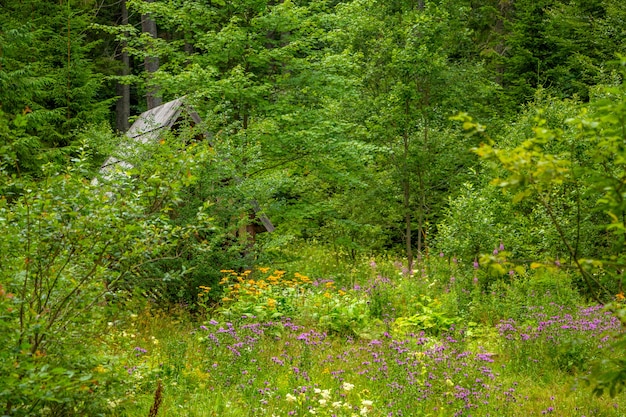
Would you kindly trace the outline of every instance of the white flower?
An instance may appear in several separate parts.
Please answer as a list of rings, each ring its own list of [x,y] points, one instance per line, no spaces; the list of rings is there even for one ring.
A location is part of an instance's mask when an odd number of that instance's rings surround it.
[[[292,403],[290,402],[295,402],[297,399],[294,395],[287,393],[285,397],[286,401]]]
[[[345,382],[342,384],[342,388],[346,391],[349,391],[353,389],[354,387],[354,385],[347,382]]]
[[[316,394],[320,394],[322,392],[321,389],[317,388],[315,388],[314,391]]]
[[[328,400],[330,397],[330,389],[325,389],[327,390],[322,390],[321,395],[325,400]]]
[[[316,413],[315,409],[311,408],[313,409],[309,409],[309,413],[313,414],[317,414]]]
[[[362,407],[360,411],[360,415],[363,416],[367,415],[367,414],[369,410],[367,407]]]
[[[334,408],[338,408],[342,406],[342,402],[338,401],[334,402],[332,404],[333,409]]]
[[[327,403],[327,400],[325,399],[319,399],[318,401],[321,407],[325,407]]]
[[[362,406],[367,407],[372,407],[373,403],[373,401],[369,400],[362,400],[361,403]]]

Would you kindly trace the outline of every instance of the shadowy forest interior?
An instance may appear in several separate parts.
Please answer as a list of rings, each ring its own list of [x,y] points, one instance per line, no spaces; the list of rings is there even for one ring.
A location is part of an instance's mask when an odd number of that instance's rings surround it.
[[[0,0],[0,416],[430,416],[508,416],[617,417],[626,415],[626,307],[623,278],[626,264],[626,7],[619,0]]]

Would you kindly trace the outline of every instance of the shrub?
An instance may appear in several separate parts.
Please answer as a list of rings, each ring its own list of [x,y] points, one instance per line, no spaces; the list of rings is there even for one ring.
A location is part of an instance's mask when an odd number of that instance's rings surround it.
[[[6,415],[97,415],[105,412],[108,400],[116,396],[116,373],[109,371],[112,359],[97,354],[91,341],[102,331],[106,318],[120,294],[142,283],[146,266],[162,258],[190,231],[171,224],[168,214],[172,204],[176,202],[176,189],[183,184],[167,184],[168,192],[155,188],[154,181],[143,182],[130,175],[120,175],[113,184],[101,183],[97,186],[89,181],[88,149],[83,147],[79,156],[63,169],[49,164],[44,167],[42,181],[34,182],[0,172],[7,190],[23,190],[0,200],[0,302],[1,328],[0,359],[3,376],[0,380],[0,409]],[[158,199],[158,207],[153,204]]]

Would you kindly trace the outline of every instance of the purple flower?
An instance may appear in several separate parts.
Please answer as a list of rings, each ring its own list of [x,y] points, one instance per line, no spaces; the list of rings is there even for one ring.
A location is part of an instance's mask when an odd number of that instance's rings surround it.
[[[505,248],[503,242],[500,242],[499,249],[501,251],[503,251]]]
[[[473,265],[474,269],[478,269],[479,268],[479,264],[476,258],[475,259],[473,263]]]
[[[442,251],[439,253],[439,257],[443,258],[444,257],[444,253]]]
[[[496,248],[494,248],[493,253],[493,255],[497,255],[498,253],[498,249]]]
[[[147,353],[147,350],[143,348],[139,347],[135,347],[134,349],[137,353],[136,352],[136,356],[139,356],[143,354]]]

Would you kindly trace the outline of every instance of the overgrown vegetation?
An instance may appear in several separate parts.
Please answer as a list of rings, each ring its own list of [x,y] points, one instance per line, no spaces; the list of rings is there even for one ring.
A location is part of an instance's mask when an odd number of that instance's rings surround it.
[[[625,11],[620,1],[438,1],[312,0],[258,1],[144,0],[62,1],[22,0],[1,6],[0,20],[0,414],[8,416],[307,415],[471,416],[537,414],[623,416],[626,376],[624,287],[626,220],[626,85]],[[164,101],[182,97],[203,121],[182,115],[170,131],[158,131],[145,143],[122,136],[131,116]],[[110,155],[126,162],[102,172],[99,165]],[[277,230],[260,233],[259,216],[268,216]]]

